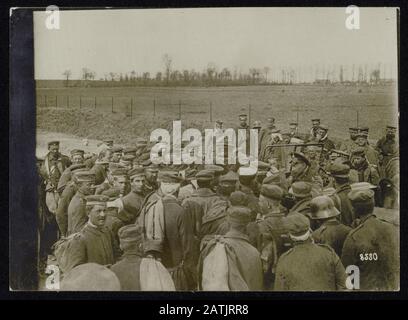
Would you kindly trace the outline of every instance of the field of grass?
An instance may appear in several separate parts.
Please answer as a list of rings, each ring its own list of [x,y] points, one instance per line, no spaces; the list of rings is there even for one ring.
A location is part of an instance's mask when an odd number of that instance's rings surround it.
[[[135,136],[146,136],[156,128],[171,128],[171,121],[179,118],[180,102],[181,104],[181,117],[183,128],[193,127],[201,129],[214,127],[210,120],[210,106],[213,121],[220,119],[224,121],[224,128],[237,126],[239,113],[247,113],[251,105],[251,121],[260,120],[263,124],[269,116],[275,117],[277,126],[285,132],[289,122],[298,120],[300,132],[307,132],[310,126],[310,119],[317,117],[330,127],[330,136],[341,138],[347,138],[349,127],[357,124],[370,127],[370,138],[377,139],[383,134],[384,128],[387,124],[396,124],[398,120],[397,91],[396,86],[335,86],[313,85],[276,85],[271,86],[220,87],[212,88],[160,88],[124,87],[96,88],[37,88],[37,128],[47,131],[74,134],[81,137],[100,139],[110,136],[124,143],[131,143]],[[112,112],[112,96],[114,108]]]

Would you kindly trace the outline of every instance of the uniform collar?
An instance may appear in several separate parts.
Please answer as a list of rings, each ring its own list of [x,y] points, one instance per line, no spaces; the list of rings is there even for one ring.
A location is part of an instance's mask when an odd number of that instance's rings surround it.
[[[211,189],[207,188],[199,188],[195,190],[192,195],[195,196],[201,196],[203,197],[208,196],[212,196],[216,195]]]
[[[229,230],[225,235],[226,238],[230,238],[239,239],[249,242],[249,240],[248,236],[242,233],[235,230]]]

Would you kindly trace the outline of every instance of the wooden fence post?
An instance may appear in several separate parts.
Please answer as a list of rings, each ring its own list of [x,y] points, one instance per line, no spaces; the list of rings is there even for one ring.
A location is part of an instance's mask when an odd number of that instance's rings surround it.
[[[181,120],[181,100],[179,100],[179,120]]]
[[[114,110],[114,104],[113,95],[111,98],[111,111],[113,114]]]
[[[131,97],[130,112],[130,116],[132,120],[133,114],[133,97]]]
[[[48,106],[47,99],[47,95],[45,95],[45,105],[46,109]]]
[[[248,123],[249,121],[248,125],[251,125],[251,104],[249,104],[248,113]]]
[[[214,121],[212,119],[212,102],[210,101],[209,109],[211,110],[209,110],[210,114],[210,122]]]
[[[97,99],[96,101],[96,96],[94,96],[94,108],[96,111]]]
[[[80,96],[80,100],[79,103],[80,101],[79,105],[79,109],[83,108],[82,107],[82,96]]]
[[[155,118],[156,115],[156,102],[154,98],[153,103],[153,114]]]
[[[69,101],[69,96],[67,96],[67,107],[68,109],[70,104]]]
[[[55,106],[57,109],[58,105],[58,97],[56,94],[55,99]]]

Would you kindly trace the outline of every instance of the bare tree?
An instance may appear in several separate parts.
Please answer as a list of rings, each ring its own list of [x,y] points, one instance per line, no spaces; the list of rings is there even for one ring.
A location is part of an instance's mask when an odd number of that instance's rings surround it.
[[[265,75],[265,83],[268,83],[268,73],[270,72],[270,68],[266,66],[266,67],[263,68],[263,71]]]
[[[165,70],[166,84],[168,84],[170,78],[172,67],[172,61],[173,61],[171,57],[166,53],[163,57],[162,59],[165,67]]]
[[[116,77],[116,73],[112,72],[109,73],[109,74],[111,81],[114,81]]]
[[[213,82],[213,81],[216,76],[217,71],[217,67],[214,62],[210,62],[207,66],[206,72],[207,72],[208,79],[211,85]]]
[[[65,76],[66,81],[66,85],[68,88],[69,80],[69,79],[72,73],[71,74],[71,70],[67,69],[69,70],[65,70],[63,73],[64,77]]]

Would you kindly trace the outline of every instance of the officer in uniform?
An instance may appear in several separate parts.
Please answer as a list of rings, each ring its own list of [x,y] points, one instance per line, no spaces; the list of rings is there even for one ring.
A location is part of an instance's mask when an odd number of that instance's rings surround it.
[[[277,263],[274,289],[277,291],[333,291],[345,289],[346,275],[344,267],[335,251],[330,247],[326,245],[314,243],[310,232],[310,224],[309,219],[300,213],[296,213],[285,218],[285,222],[289,231],[289,235],[293,242],[293,248],[282,254]]]
[[[400,271],[399,252],[399,228],[391,223],[379,219],[373,214],[374,206],[374,192],[368,189],[364,190],[358,189],[349,193],[348,196],[353,206],[356,215],[359,220],[359,225],[349,233],[344,244],[341,258],[344,266],[354,265],[358,267],[360,271],[360,290],[374,290],[378,291],[399,290],[399,275]]]
[[[369,128],[367,127],[362,127],[364,128],[359,128],[359,132],[356,136],[356,147],[364,148],[367,159],[370,164],[375,165],[378,169],[379,163],[379,159],[378,152],[369,144],[368,140]]]
[[[351,229],[350,227],[346,226],[336,219],[340,215],[340,211],[334,206],[332,199],[327,196],[319,196],[311,200],[310,204],[311,212],[311,218],[317,228],[313,233],[312,236],[316,243],[326,244],[333,248],[337,255],[341,257],[341,254],[344,242]]]
[[[379,153],[380,158],[379,160],[381,168],[385,168],[390,160],[395,157],[399,156],[399,145],[398,140],[396,136],[397,131],[397,127],[390,125],[386,126],[386,132],[385,136],[379,139],[376,145],[376,149]]]
[[[376,186],[378,186],[380,178],[377,168],[374,164],[369,163],[366,156],[366,149],[363,147],[357,147],[351,154],[350,160],[351,164],[350,177],[351,183],[360,182],[368,182]]]

